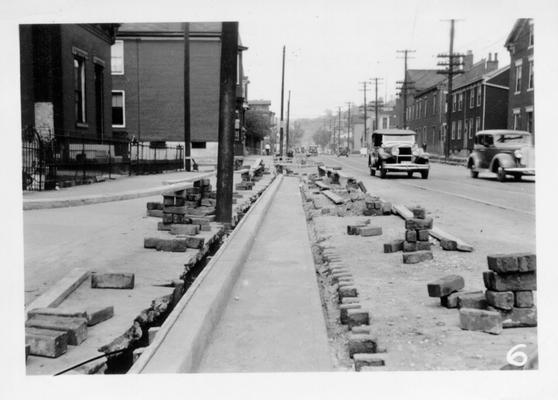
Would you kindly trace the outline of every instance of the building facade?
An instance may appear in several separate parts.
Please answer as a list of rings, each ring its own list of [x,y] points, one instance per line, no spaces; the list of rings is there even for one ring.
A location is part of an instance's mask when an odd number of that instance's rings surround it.
[[[111,46],[114,42],[117,24],[49,24],[47,25],[20,25],[21,98],[21,120],[23,128],[34,127],[42,137],[57,136],[84,138],[101,142],[112,137],[111,114]]]
[[[509,52],[510,56],[509,91],[509,106],[507,124],[508,128],[528,131],[533,133],[533,140],[535,136],[534,115],[534,27],[532,19],[518,19],[514,25],[505,43],[505,46]]]

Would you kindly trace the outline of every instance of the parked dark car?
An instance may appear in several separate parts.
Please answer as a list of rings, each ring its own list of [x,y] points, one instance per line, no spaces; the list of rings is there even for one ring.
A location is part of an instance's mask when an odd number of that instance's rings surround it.
[[[368,166],[373,177],[378,170],[382,179],[386,177],[388,172],[406,172],[409,178],[416,172],[420,173],[423,180],[428,178],[430,166],[429,161],[429,155],[420,147],[415,142],[416,133],[410,130],[394,129],[381,129],[373,132],[372,138],[373,150],[370,152]]]
[[[338,157],[343,156],[349,157],[349,148],[347,147],[339,147],[337,155]]]
[[[474,148],[468,158],[467,167],[470,171],[471,176],[476,179],[479,175],[479,172],[486,171],[498,174],[498,180],[502,182],[506,180],[507,175],[513,176],[515,180],[519,180],[524,176],[535,176],[535,154],[531,134],[525,131],[507,130],[484,130],[476,133],[474,141]]]

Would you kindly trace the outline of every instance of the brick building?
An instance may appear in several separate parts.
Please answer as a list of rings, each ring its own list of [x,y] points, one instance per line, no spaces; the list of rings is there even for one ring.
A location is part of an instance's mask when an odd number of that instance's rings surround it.
[[[113,130],[126,133],[131,138],[152,143],[184,143],[184,32],[182,23],[132,23],[121,25],[112,52],[113,89],[112,94],[113,116]],[[190,78],[190,128],[193,159],[209,157],[216,160],[218,136],[219,113],[221,22],[211,23],[190,23],[190,56],[189,60]],[[237,99],[237,133],[235,144],[236,151],[241,151],[241,132],[246,106],[246,86],[248,82],[243,73],[242,52],[245,48],[239,42],[238,51]]]
[[[534,134],[534,61],[533,57],[534,49],[534,29],[533,20],[523,18],[516,21],[505,43],[505,46],[509,52],[510,56],[509,91],[509,106],[507,126],[510,129],[526,130]]]
[[[112,137],[111,118],[111,61],[110,52],[118,24],[38,24],[36,25],[20,25],[21,103],[21,117],[22,127],[35,127],[41,136],[46,137],[50,135],[80,137],[100,141]]]

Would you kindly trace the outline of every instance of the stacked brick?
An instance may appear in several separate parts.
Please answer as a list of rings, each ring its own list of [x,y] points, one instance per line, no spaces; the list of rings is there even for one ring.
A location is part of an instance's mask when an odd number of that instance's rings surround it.
[[[486,289],[485,293],[488,311],[498,312],[501,316],[503,328],[522,327],[531,327],[537,325],[537,316],[534,298],[534,292],[537,288],[536,283],[536,255],[532,253],[514,253],[510,254],[495,254],[487,256],[489,271],[483,272],[483,278]]]
[[[392,212],[392,208],[391,203],[382,201],[378,196],[374,196],[367,193],[364,200],[365,204],[365,208],[363,211],[363,215],[367,216],[371,216],[390,215]]]
[[[394,240],[384,244],[384,253],[390,253],[403,251],[403,263],[408,264],[412,264],[434,259],[431,250],[431,245],[429,241],[430,231],[433,225],[433,221],[432,217],[427,217],[424,207],[416,207],[412,209],[413,217],[405,220],[405,235],[404,240]]]

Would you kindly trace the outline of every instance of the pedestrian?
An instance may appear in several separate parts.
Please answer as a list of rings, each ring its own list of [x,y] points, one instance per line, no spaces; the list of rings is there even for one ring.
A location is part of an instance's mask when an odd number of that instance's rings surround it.
[[[271,145],[267,144],[265,146],[266,155],[268,155],[269,157],[270,153],[270,146]]]

